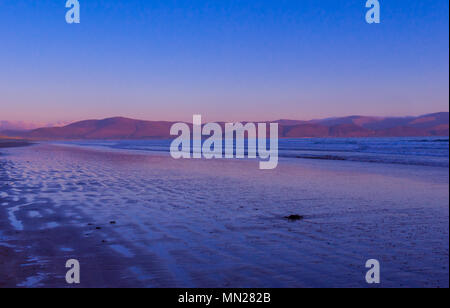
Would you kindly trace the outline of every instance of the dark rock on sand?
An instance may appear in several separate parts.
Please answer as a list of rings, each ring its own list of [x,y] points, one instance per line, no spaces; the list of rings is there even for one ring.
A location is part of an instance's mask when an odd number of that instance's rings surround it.
[[[285,218],[291,221],[296,221],[303,220],[304,218],[303,216],[297,215],[292,215],[285,217]]]

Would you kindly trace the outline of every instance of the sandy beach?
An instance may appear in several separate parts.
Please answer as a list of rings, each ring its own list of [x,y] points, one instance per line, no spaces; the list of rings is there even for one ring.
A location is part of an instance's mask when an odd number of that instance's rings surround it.
[[[382,262],[382,287],[449,287],[448,168],[421,166],[389,165],[359,162],[303,160],[283,160],[275,171],[260,171],[254,161],[220,160],[174,160],[166,155],[150,155],[121,151],[98,150],[39,143],[30,147],[1,149],[0,164],[0,287],[68,287],[65,281],[65,262],[69,259],[79,259],[81,266],[81,287],[367,287],[365,280],[365,261],[374,258]],[[285,217],[294,214],[305,216],[302,221],[289,221]]]

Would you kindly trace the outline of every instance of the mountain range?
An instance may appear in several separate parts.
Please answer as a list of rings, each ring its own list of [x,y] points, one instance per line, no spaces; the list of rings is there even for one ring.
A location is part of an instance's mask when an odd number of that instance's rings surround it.
[[[279,125],[279,138],[337,137],[392,137],[449,136],[449,112],[442,112],[414,117],[378,117],[356,116],[330,118],[306,121],[288,120],[284,119],[276,121]],[[86,120],[59,127],[46,127],[29,130],[6,130],[0,131],[0,135],[18,137],[36,140],[74,140],[115,139],[154,139],[173,138],[170,134],[170,127],[176,122],[160,121],[150,121],[138,120],[120,117],[99,120]]]

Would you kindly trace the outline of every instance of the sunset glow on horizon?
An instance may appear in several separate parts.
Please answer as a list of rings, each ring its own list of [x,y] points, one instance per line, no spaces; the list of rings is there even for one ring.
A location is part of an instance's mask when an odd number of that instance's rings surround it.
[[[63,20],[66,10],[63,1],[19,1],[0,1],[0,99],[1,105],[0,120],[39,123],[69,122],[118,116],[147,120],[190,121],[193,114],[202,113],[206,121],[268,121],[280,119],[306,120],[336,116],[364,115],[375,116],[410,116],[449,110],[448,1],[423,2],[418,0],[383,2],[381,25],[368,25],[364,19],[366,9],[361,1],[246,1],[238,3],[213,1],[131,1],[81,0],[81,24],[69,25]]]

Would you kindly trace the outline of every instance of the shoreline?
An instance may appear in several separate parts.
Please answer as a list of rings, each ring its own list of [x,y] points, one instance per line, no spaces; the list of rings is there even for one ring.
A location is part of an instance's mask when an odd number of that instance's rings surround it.
[[[5,138],[1,137],[0,138],[0,149],[3,148],[7,148],[22,147],[29,146],[35,143],[32,142],[24,139]]]
[[[64,281],[66,260],[74,258],[80,260],[82,271],[82,287],[332,287],[364,287],[364,261],[370,258],[378,258],[384,266],[383,283],[385,287],[448,287],[448,199],[448,171],[427,168],[385,167],[361,164],[356,167],[338,162],[323,164],[306,161],[300,165],[283,164],[268,177],[246,161],[173,160],[165,157],[39,144],[35,147],[18,149],[6,160],[0,160],[0,189],[0,278],[0,286],[17,287],[69,287]],[[304,219],[295,223],[284,218],[294,214],[302,215]],[[402,193],[403,187],[413,187],[408,197]],[[426,268],[426,276],[420,274]]]

